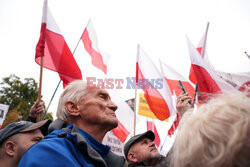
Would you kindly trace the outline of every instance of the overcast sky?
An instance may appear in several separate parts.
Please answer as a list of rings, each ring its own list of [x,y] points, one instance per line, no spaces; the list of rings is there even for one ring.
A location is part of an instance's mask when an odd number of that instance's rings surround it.
[[[228,72],[243,72],[250,71],[250,62],[244,53],[246,51],[250,53],[250,0],[178,0],[174,1],[162,0],[65,0],[49,0],[49,6],[54,17],[72,52],[76,45],[89,19],[91,19],[96,31],[100,48],[111,56],[108,68],[108,76],[115,78],[135,77],[135,71],[136,51],[138,43],[158,66],[158,58],[187,77],[190,66],[190,60],[185,37],[186,34],[196,46],[205,31],[207,22],[210,21],[207,43],[207,51],[210,61],[216,70]],[[36,44],[39,38],[42,13],[43,0],[0,0],[0,49],[1,53],[0,70],[0,78],[6,77],[11,74],[15,74],[23,79],[29,77],[35,78],[38,83],[40,67],[34,61]],[[58,73],[44,69],[43,78],[43,86],[42,93],[45,102],[47,105],[59,80]],[[134,97],[134,90],[119,90],[121,97],[125,99]],[[49,110],[55,115],[58,97],[62,89],[61,85]],[[91,74],[86,70],[82,72],[83,76],[87,76]]]

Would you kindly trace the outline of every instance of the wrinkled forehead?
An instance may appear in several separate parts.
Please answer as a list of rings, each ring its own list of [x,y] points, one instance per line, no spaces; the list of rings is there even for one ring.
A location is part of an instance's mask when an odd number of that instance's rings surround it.
[[[97,87],[93,87],[95,86],[91,87],[88,87],[87,91],[87,95],[90,94],[96,95],[99,94],[105,94],[109,96],[109,93],[104,89]]]

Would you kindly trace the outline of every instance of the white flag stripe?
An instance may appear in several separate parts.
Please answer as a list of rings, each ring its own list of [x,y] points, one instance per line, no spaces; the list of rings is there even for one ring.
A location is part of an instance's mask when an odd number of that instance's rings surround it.
[[[193,45],[187,36],[186,37],[188,46],[190,54],[191,63],[199,66],[205,69],[210,75],[217,84],[222,91],[226,93],[233,92],[237,91],[237,90],[223,80],[207,65],[199,54],[197,50]]]

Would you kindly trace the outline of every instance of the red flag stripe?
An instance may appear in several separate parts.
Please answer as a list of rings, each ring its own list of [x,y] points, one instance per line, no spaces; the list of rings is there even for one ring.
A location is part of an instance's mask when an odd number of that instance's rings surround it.
[[[154,141],[158,148],[160,145],[161,141],[157,130],[155,124],[154,125],[154,131],[153,128],[153,123],[151,121],[147,121],[147,130],[150,130],[154,132],[155,136],[155,140]]]
[[[127,129],[123,126],[121,122],[119,120],[118,125],[115,129],[112,129],[112,131],[117,138],[123,143],[124,143],[128,135],[130,134],[128,130],[127,132]]]

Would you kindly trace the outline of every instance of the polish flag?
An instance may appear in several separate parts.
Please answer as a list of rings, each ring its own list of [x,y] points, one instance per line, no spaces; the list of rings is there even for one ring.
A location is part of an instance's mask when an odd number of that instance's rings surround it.
[[[238,73],[225,73],[227,72],[216,71],[217,75],[223,79],[225,81],[231,85],[235,88],[239,90],[239,91],[246,92],[250,98],[250,72]]]
[[[112,129],[113,134],[123,143],[124,143],[129,135],[132,134],[133,123],[134,119],[134,113],[130,107],[125,101],[126,100],[122,99],[115,89],[109,89],[107,90],[110,96],[112,101],[118,106],[118,108],[115,113],[118,120],[119,120],[118,125],[115,129]]]
[[[179,124],[180,118],[179,114],[177,112],[176,117],[172,125],[168,131],[168,135],[171,137],[173,135]]]
[[[93,25],[90,19],[81,37],[81,42],[82,40],[85,49],[91,57],[93,66],[94,66],[102,71],[106,74],[107,74],[107,64],[109,59],[108,55],[105,54],[100,52],[100,48],[99,50],[98,43],[96,33]]]
[[[182,89],[177,86],[179,86],[179,82],[178,81],[180,80],[184,86],[188,93],[190,97],[193,97],[194,95],[194,86],[191,84],[190,84],[188,80],[179,73],[172,68],[161,61],[160,62],[162,70],[162,72],[167,83],[171,91],[172,95],[173,95],[175,91],[176,96],[178,96],[182,93]]]
[[[171,92],[163,77],[163,76],[158,70],[151,60],[142,49],[138,44],[138,50],[136,68],[136,82],[139,88],[143,89],[145,98],[151,110],[159,120],[164,120],[175,113],[175,111],[173,105],[171,96]]]
[[[36,49],[35,62],[39,64],[40,66],[41,61],[41,57],[43,57],[44,61],[43,66],[48,69],[58,72],[60,76],[61,80],[63,80],[64,86],[65,86],[70,82],[76,79],[82,79],[82,76],[81,71],[78,66],[64,38],[51,13],[49,9],[47,0],[44,1],[42,21],[40,36],[39,40],[37,44]]]
[[[157,146],[158,148],[161,142],[158,132],[156,128],[155,123],[154,125],[152,121],[147,121],[147,130],[150,130],[154,132],[155,136],[155,140],[154,141]]]
[[[202,58],[196,48],[192,45],[191,41],[187,38],[187,42],[189,50],[191,62],[191,65],[193,69],[201,94],[202,99],[206,101],[207,100],[212,96],[215,94],[222,93],[222,92],[226,93],[233,92],[237,91],[237,90],[220,78],[215,72]]]
[[[206,47],[207,35],[209,26],[209,22],[208,21],[206,30],[197,47],[198,48],[196,48],[199,53],[199,54],[205,61],[205,63],[206,61],[208,65],[210,65],[207,54],[206,53]],[[192,83],[196,84],[197,81],[196,80],[194,72],[192,68],[193,67],[190,67],[189,78],[189,79]]]

